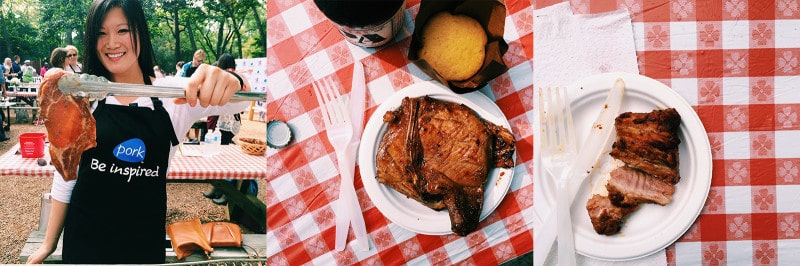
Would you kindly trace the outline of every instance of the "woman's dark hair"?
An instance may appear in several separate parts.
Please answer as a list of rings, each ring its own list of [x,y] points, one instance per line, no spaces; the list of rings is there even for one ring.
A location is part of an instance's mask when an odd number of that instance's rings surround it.
[[[219,57],[218,60],[218,67],[224,69],[235,69],[236,65],[234,57],[230,54],[229,53],[225,53]]]
[[[65,67],[67,52],[68,54],[68,50],[64,48],[58,47],[53,50],[50,57],[50,64],[55,67],[63,68]]]
[[[156,77],[153,68],[155,64],[155,60],[148,26],[140,1],[136,0],[94,0],[90,7],[85,24],[84,47],[85,54],[84,59],[84,72],[93,75],[103,76],[111,80],[112,78],[108,70],[100,61],[100,56],[97,52],[97,43],[99,38],[100,28],[107,13],[114,8],[121,8],[129,24],[134,51],[139,50],[138,61],[139,65],[145,77],[143,77],[145,84],[151,84],[150,77]]]

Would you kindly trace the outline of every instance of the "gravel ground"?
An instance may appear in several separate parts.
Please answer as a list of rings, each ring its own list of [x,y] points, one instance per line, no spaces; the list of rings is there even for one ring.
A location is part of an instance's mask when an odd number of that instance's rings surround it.
[[[9,264],[18,263],[19,254],[29,234],[38,228],[38,221],[40,213],[41,198],[42,192],[49,192],[52,180],[47,178],[37,178],[13,176],[11,177],[0,177],[0,223],[0,264]],[[204,222],[209,221],[224,221],[228,207],[216,205],[206,198],[202,197],[201,192],[210,190],[211,185],[199,183],[169,183],[167,187],[168,195],[167,224],[178,221],[199,218]],[[30,132],[45,132],[45,127],[26,124],[18,124],[14,123],[6,134],[13,139],[5,142],[0,142],[0,154],[3,154],[18,142],[19,133]],[[264,139],[266,132],[266,123],[244,120],[239,136]],[[257,180],[260,193],[257,197],[266,203],[266,196],[265,192],[266,180]],[[242,227],[244,233],[251,233],[247,228]],[[15,113],[11,111],[12,121]]]

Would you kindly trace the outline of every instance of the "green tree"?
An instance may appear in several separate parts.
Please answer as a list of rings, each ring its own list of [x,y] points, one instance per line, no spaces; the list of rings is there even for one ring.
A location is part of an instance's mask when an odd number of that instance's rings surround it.
[[[178,60],[190,61],[194,50],[201,49],[206,50],[208,62],[212,62],[223,53],[230,53],[236,57],[245,58],[262,57],[266,55],[266,12],[264,0],[165,0],[158,3],[151,22],[159,63],[163,66],[171,66]],[[155,33],[154,28],[160,28],[159,34]],[[169,72],[173,68],[161,67]]]
[[[53,48],[71,45],[78,47],[80,53],[85,53],[82,51],[83,45],[83,33],[85,20],[91,0],[39,0],[29,6],[40,7],[41,12],[37,19],[32,17],[32,21],[36,21],[39,25],[40,35],[38,39],[46,42],[48,51],[47,55],[48,57]]]
[[[177,60],[189,60],[196,49],[204,49],[209,54],[208,61],[213,61],[221,54],[227,52],[241,58],[262,57],[266,55],[266,0],[141,0],[148,20],[157,62],[166,72],[173,72],[171,67]],[[25,60],[48,61],[52,49],[70,44],[74,45],[84,54],[83,48],[84,22],[92,0],[0,0],[0,21],[3,25],[0,29],[0,58],[19,55]]]

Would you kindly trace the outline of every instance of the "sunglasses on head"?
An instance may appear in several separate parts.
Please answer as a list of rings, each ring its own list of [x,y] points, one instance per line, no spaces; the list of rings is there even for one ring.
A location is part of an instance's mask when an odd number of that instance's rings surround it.
[[[77,56],[77,54],[68,54],[67,57],[69,58]]]

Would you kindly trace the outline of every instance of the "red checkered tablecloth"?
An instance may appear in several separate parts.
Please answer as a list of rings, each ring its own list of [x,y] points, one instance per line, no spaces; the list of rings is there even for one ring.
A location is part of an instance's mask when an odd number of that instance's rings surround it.
[[[240,147],[235,145],[224,145],[220,147],[220,153],[211,157],[186,156],[186,150],[197,150],[199,154],[201,146],[197,145],[182,145],[183,153],[179,152],[173,158],[170,163],[170,167],[167,174],[167,179],[262,179],[266,178],[265,155],[256,156],[243,153]]]
[[[334,150],[327,140],[325,129],[311,83],[324,77],[332,76],[337,85],[349,91],[355,58],[364,64],[367,84],[367,120],[375,110],[390,95],[414,83],[431,79],[407,59],[413,23],[419,8],[419,0],[407,0],[404,26],[392,44],[376,49],[361,48],[349,44],[311,1],[267,1],[267,22],[269,26],[267,46],[267,118],[287,121],[294,134],[294,142],[284,149],[267,149],[268,180],[267,191],[267,253],[269,265],[332,264],[441,264],[460,263],[494,265],[532,251],[532,222],[527,214],[532,210],[533,199],[532,176],[532,135],[533,97],[531,60],[532,56],[532,6],[530,0],[506,1],[507,14],[504,37],[510,48],[503,58],[510,69],[479,92],[494,100],[506,116],[517,141],[517,165],[510,190],[497,209],[481,223],[476,231],[462,238],[454,235],[436,236],[416,234],[392,223],[375,207],[366,192],[359,174],[355,175],[355,185],[372,245],[368,252],[361,252],[351,246],[354,236],[348,236],[348,247],[343,251],[334,251],[335,226],[333,202],[338,199],[339,178]]]
[[[667,248],[668,264],[702,264],[767,265],[795,265],[800,263],[800,167],[800,77],[800,2],[796,0],[763,1],[745,0],[655,0],[613,0],[609,1],[571,1],[575,13],[598,13],[626,7],[632,16],[640,73],[669,85],[689,102],[701,118],[711,143],[713,163],[712,186],[703,210],[696,222],[677,242]],[[536,0],[536,9],[562,1]]]
[[[261,179],[266,177],[265,156],[255,156],[242,153],[239,147],[234,145],[226,145],[221,147],[221,154],[208,158],[199,156],[183,156],[179,153],[173,157],[167,175],[167,179],[200,179],[204,180],[217,179]],[[7,176],[52,177],[55,169],[52,165],[42,166],[37,165],[37,158],[24,158],[16,153],[20,147],[18,143],[0,157],[0,176]],[[49,153],[45,151],[44,159],[50,161]],[[198,149],[197,144],[184,149]]]

